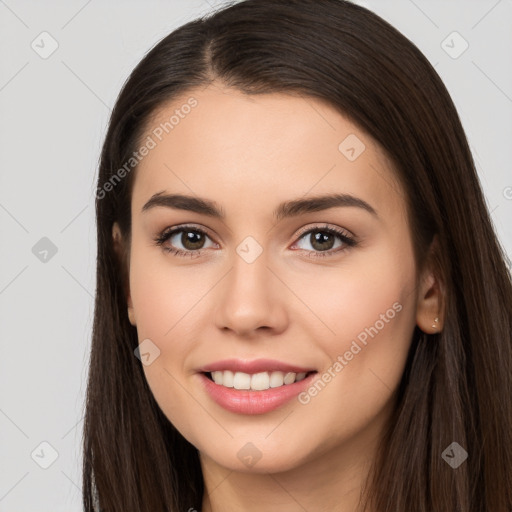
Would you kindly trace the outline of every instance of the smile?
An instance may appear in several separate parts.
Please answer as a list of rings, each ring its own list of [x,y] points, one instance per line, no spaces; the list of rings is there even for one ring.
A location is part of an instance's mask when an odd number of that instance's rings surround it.
[[[295,373],[296,372],[268,371],[252,374],[241,372],[235,372],[228,370],[223,371],[214,371],[207,374],[215,384],[223,386],[227,388],[233,388],[237,390],[242,390],[263,391],[272,388],[277,388],[285,385],[289,385],[302,380],[309,374],[305,372]]]
[[[283,406],[291,401],[310,384],[317,372],[310,367],[302,367],[278,361],[266,359],[261,359],[249,361],[237,359],[233,359],[216,362],[198,369],[198,376],[205,392],[215,403],[224,409],[233,413],[251,415],[268,413]]]

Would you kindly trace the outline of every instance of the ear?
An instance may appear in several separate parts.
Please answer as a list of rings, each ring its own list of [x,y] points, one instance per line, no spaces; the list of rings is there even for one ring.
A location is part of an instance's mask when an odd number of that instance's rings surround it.
[[[417,298],[416,323],[421,330],[428,334],[435,334],[442,330],[444,318],[443,312],[444,296],[443,287],[435,271],[434,261],[436,260],[435,256],[438,249],[438,243],[437,238],[434,238],[424,269],[420,277]]]
[[[127,266],[128,262],[128,258],[126,256],[128,250],[123,239],[120,227],[118,223],[114,222],[112,229],[113,247],[118,259],[122,272],[123,288],[127,303],[128,316],[130,323],[134,326],[136,326],[135,314],[131,297],[129,283],[129,275]]]

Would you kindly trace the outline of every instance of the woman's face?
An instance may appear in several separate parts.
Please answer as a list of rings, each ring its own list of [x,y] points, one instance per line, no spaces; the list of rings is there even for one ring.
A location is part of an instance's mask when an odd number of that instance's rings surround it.
[[[371,453],[393,404],[393,393],[401,379],[417,315],[419,289],[404,196],[387,158],[367,134],[322,101],[277,93],[251,96],[215,85],[190,92],[160,110],[145,134],[133,188],[129,283],[130,319],[137,328],[145,375],[155,398],[165,415],[200,452],[203,460],[234,470],[260,472],[283,472],[337,453],[348,463]]]

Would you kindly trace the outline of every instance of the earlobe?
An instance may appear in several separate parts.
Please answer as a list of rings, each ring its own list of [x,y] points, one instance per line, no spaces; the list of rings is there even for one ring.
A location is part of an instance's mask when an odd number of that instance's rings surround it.
[[[440,332],[443,326],[442,311],[442,293],[440,285],[438,281],[433,273],[428,273],[421,281],[418,291],[416,317],[416,322],[419,328],[427,334],[434,334]]]
[[[114,249],[121,262],[122,259],[122,236],[120,228],[118,223],[114,221],[112,228],[112,233],[113,243]]]
[[[128,310],[128,316],[130,323],[132,326],[136,326],[135,314],[132,302],[131,301],[131,297],[128,297],[128,307],[127,312]]]
[[[127,307],[128,317],[131,325],[136,326],[135,314],[131,298],[129,284],[127,264],[127,259],[125,255],[126,248],[124,247],[122,235],[120,227],[118,223],[114,221],[112,228],[113,247],[118,259],[121,270],[122,268],[123,280],[123,288],[127,303]]]
[[[443,313],[444,303],[443,287],[438,276],[438,272],[435,271],[438,251],[439,251],[439,242],[436,234],[429,248],[429,253],[419,282],[417,300],[416,322],[418,327],[424,332],[428,334],[434,334],[442,331],[444,317]]]

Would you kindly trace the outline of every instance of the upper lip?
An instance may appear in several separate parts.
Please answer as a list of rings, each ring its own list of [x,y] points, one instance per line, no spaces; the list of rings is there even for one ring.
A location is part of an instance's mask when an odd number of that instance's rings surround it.
[[[226,359],[208,364],[198,370],[200,372],[207,373],[215,371],[223,371],[228,370],[234,372],[241,372],[249,374],[253,374],[263,372],[271,372],[275,371],[301,373],[307,373],[315,370],[313,368],[301,367],[293,364],[285,363],[280,361],[267,359],[244,360],[238,359]]]

